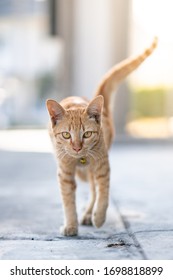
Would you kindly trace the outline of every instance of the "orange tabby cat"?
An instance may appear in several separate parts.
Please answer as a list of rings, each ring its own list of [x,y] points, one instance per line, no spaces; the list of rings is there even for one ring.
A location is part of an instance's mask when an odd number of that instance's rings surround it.
[[[95,94],[94,99],[90,102],[83,98],[74,96],[66,98],[59,103],[53,100],[47,100],[47,107],[51,119],[50,134],[55,150],[57,160],[59,164],[58,174],[61,192],[65,218],[65,222],[61,232],[67,236],[78,235],[78,222],[75,201],[75,192],[76,188],[75,177],[76,173],[82,179],[89,180],[90,184],[91,196],[89,204],[83,216],[82,225],[93,225],[99,228],[105,221],[109,195],[109,182],[110,170],[108,156],[108,150],[113,140],[114,132],[109,106],[111,93],[114,92],[117,86],[123,79],[140,65],[153,51],[158,43],[155,38],[152,45],[148,48],[140,55],[134,58],[125,60],[114,67],[104,76]]]

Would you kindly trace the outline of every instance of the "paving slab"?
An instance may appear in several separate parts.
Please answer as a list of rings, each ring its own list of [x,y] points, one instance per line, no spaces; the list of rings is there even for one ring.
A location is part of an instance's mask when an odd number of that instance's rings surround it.
[[[139,146],[131,148],[127,146],[123,148],[118,149],[118,146],[110,155],[112,164],[116,165],[116,175],[112,176],[111,185],[115,186],[117,192],[113,192],[113,199],[122,218],[124,225],[129,233],[140,245],[143,250],[145,258],[150,259],[173,259],[173,208],[173,174],[172,170],[173,162],[173,146],[161,145]]]

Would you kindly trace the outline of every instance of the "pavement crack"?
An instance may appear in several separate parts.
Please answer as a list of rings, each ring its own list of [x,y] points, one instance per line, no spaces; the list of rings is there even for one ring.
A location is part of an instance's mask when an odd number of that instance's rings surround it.
[[[76,240],[108,240],[108,238],[89,237],[81,236],[70,237],[66,237],[62,236],[49,238],[49,237],[19,237],[15,236],[17,237],[0,236],[0,242],[3,241],[38,241],[53,242],[65,240],[65,241]]]
[[[145,230],[137,231],[133,232],[136,234],[141,233],[146,233],[159,232],[173,232],[173,229],[155,229],[151,230]]]
[[[121,219],[122,223],[123,224],[125,229],[126,229],[127,233],[132,240],[135,246],[138,250],[142,258],[142,259],[146,260],[148,259],[146,254],[143,249],[136,237],[135,234],[131,229],[130,223],[128,221],[125,216],[121,214],[120,207],[119,209],[118,202],[114,199],[112,199],[112,201],[117,210],[118,213]]]
[[[130,246],[130,244],[125,243],[124,240],[120,240],[120,241],[115,243],[111,243],[107,245],[108,248],[111,247],[115,248],[120,247],[126,246]]]

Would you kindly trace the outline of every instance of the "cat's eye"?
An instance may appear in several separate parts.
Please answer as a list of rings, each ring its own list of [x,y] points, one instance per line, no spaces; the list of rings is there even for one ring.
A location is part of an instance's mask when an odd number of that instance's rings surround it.
[[[62,134],[63,138],[68,139],[72,138],[71,137],[70,133],[68,132],[62,132]]]
[[[83,135],[84,138],[88,138],[91,137],[92,133],[91,131],[86,131]]]

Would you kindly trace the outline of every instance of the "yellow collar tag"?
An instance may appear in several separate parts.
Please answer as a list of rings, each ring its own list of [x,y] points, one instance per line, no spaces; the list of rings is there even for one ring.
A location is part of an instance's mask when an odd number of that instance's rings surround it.
[[[86,158],[82,157],[80,160],[81,165],[82,164],[86,164],[87,160],[86,162]]]

